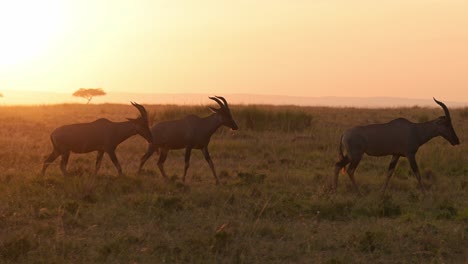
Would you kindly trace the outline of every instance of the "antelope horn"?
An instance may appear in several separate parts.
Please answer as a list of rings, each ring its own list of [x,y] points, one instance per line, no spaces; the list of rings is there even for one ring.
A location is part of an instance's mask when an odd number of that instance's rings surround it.
[[[218,98],[222,100],[226,108],[228,108],[228,104],[225,98],[220,96],[216,96],[216,98]]]
[[[146,119],[148,118],[148,115],[146,109],[141,105],[137,103],[133,102],[131,102],[132,105],[138,109],[142,117]]]
[[[434,101],[443,108],[443,111],[444,109],[446,119],[450,121],[451,119],[451,117],[448,109],[445,104],[437,100],[433,97]]]
[[[209,97],[209,99],[211,99],[217,102],[221,108],[226,108],[222,102],[220,101],[221,100],[215,97]]]

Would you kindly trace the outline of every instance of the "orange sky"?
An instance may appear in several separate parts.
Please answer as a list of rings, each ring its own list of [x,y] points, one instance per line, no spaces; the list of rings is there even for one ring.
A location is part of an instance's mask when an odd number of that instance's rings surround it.
[[[336,0],[225,0],[120,0],[16,0],[0,2],[0,92],[8,90],[24,90],[72,92],[81,87],[102,87],[108,92],[203,93],[221,94],[238,93],[272,94],[304,96],[388,96],[423,98],[437,97],[443,100],[468,101],[468,0],[358,0],[354,1]]]

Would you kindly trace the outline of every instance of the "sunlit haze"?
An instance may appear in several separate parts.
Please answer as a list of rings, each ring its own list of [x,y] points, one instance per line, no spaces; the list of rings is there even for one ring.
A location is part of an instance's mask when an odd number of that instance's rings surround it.
[[[230,1],[208,0],[142,0],[126,1],[104,0],[16,0],[0,2],[0,93],[4,94],[0,102],[8,103],[8,91],[34,91],[57,92],[69,94],[82,87],[102,87],[107,93],[148,93],[237,94],[286,95],[302,97],[338,96],[343,97],[372,97],[376,96],[429,99],[434,96],[443,100],[468,102],[468,0],[360,0],[354,1],[332,0],[303,0],[291,1],[269,0],[244,0]],[[35,102],[33,97],[24,100]]]

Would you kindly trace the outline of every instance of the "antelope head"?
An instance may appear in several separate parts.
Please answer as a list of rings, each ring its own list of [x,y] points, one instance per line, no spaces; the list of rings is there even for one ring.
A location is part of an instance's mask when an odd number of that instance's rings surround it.
[[[208,97],[218,103],[219,104],[220,108],[209,107],[209,109],[218,115],[222,124],[232,129],[233,130],[237,130],[238,128],[237,124],[236,123],[233,118],[227,102],[225,98],[220,96],[217,96],[213,97]]]
[[[445,116],[442,116],[438,118],[436,122],[437,126],[437,130],[439,134],[453,145],[457,145],[460,144],[459,138],[458,137],[452,125],[450,113],[448,109],[445,104],[433,98],[436,103],[442,107],[445,113]]]
[[[146,109],[141,105],[134,102],[131,102],[132,105],[139,110],[140,114],[141,115],[137,118],[133,119],[134,118],[126,118],[135,125],[136,132],[144,138],[150,143],[153,141],[151,132],[149,127],[148,116]]]

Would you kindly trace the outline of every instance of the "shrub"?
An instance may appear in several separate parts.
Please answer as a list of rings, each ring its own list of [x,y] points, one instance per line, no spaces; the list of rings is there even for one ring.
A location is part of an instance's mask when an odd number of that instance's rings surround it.
[[[157,200],[155,206],[169,212],[176,211],[183,209],[183,202],[181,198],[174,196],[159,196]]]
[[[463,108],[460,112],[461,117],[466,120],[467,118],[468,120],[468,107],[464,107],[466,108]]]
[[[238,119],[239,125],[249,130],[260,131],[273,131],[278,130],[284,132],[288,132],[301,131],[311,126],[312,116],[302,111],[293,110],[271,109],[261,108],[257,106],[250,106],[239,109],[235,115]]]
[[[368,253],[372,253],[373,252],[377,249],[379,249],[383,248],[384,236],[385,235],[381,232],[374,232],[368,231],[363,234],[359,241],[359,247],[360,251]]]
[[[243,184],[248,185],[249,185],[257,183],[259,184],[263,183],[266,177],[266,175],[265,174],[261,174],[245,172],[238,172],[238,176]]]
[[[313,119],[311,115],[301,110],[298,110],[281,107],[275,108],[267,106],[246,106],[242,107],[235,107],[231,108],[233,117],[236,121],[241,129],[256,131],[274,131],[289,132],[302,131],[310,127]],[[188,115],[197,115],[201,117],[208,116],[211,112],[204,106],[185,106],[183,107],[170,105],[168,106],[159,107],[157,111],[149,111],[149,117],[150,125],[163,121],[174,120],[183,118]]]
[[[0,242],[0,258],[6,260],[10,260],[14,261],[18,260],[21,256],[27,254],[28,252],[36,247],[35,243],[33,243],[29,237],[25,236],[20,236],[18,237],[14,237],[4,242]]]
[[[400,205],[399,205],[392,200],[391,196],[384,196],[380,202],[379,206],[380,212],[380,216],[386,217],[390,217],[397,216],[401,215],[401,210]]]
[[[458,211],[455,207],[452,202],[448,200],[445,200],[439,204],[437,215],[437,219],[453,219],[457,216],[458,212]]]

